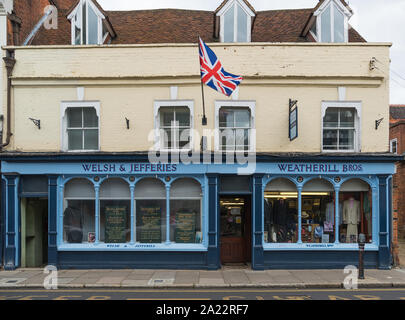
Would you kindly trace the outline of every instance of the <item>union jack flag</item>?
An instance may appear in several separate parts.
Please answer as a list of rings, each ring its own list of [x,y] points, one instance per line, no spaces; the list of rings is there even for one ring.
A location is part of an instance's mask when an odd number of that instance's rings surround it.
[[[201,74],[202,82],[217,91],[229,96],[235,91],[238,85],[242,82],[243,78],[229,73],[224,70],[221,63],[215,54],[204,42],[200,37],[199,40],[199,48],[200,60]]]

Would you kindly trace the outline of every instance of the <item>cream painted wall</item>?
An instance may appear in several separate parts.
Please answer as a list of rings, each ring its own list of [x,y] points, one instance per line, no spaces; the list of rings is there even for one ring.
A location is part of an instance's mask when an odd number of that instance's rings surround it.
[[[100,101],[100,137],[101,151],[113,152],[126,151],[145,151],[150,149],[153,143],[147,139],[154,127],[154,100],[170,100],[170,85],[178,86],[178,99],[194,100],[194,128],[202,135],[201,119],[202,115],[201,90],[198,74],[198,61],[195,53],[196,47],[190,45],[176,46],[121,46],[109,48],[73,48],[69,47],[51,48],[16,48],[17,63],[13,75],[13,131],[12,143],[7,150],[30,151],[61,151],[61,101],[77,101],[77,86],[85,87],[85,101]],[[346,100],[362,102],[361,128],[361,152],[388,152],[389,89],[385,73],[388,74],[389,44],[341,45],[262,45],[214,45],[213,49],[221,56],[227,71],[243,74],[246,78],[240,87],[239,100],[252,100],[256,102],[256,127],[257,131],[256,152],[321,152],[321,105],[323,100],[338,101],[338,85],[347,87]],[[288,102],[290,98],[299,101],[299,138],[291,143],[288,138]],[[206,87],[205,94],[208,126],[203,129],[214,128],[215,100],[232,100]],[[370,71],[368,63],[372,56],[388,65],[383,72],[378,70]],[[30,121],[29,117],[41,120],[41,131]],[[385,118],[379,129],[375,131],[375,120]],[[184,64],[174,58],[175,53],[184,58]],[[125,116],[130,120],[130,131],[126,127]],[[200,140],[196,139],[194,148],[198,151]],[[168,59],[161,63],[164,52],[168,55]]]

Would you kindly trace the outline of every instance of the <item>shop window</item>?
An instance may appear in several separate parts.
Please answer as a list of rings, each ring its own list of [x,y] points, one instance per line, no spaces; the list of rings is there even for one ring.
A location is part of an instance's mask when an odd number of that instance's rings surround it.
[[[357,123],[358,123],[357,118],[358,116],[355,108],[342,108],[328,107],[326,110],[323,120],[323,151],[357,151],[358,134]]]
[[[95,195],[93,183],[86,179],[74,179],[66,183],[64,190],[64,205],[63,228],[63,241],[66,243],[91,243],[95,241]]]
[[[301,213],[302,225],[301,234],[302,242],[307,243],[333,243],[335,240],[335,196],[333,185],[327,181],[322,179],[313,179],[305,184],[302,191],[302,206]]]
[[[201,227],[202,223],[201,219],[202,193],[200,184],[193,179],[183,178],[173,182],[170,189],[170,241],[177,243],[201,243],[202,239],[202,231]]]
[[[135,187],[135,192],[136,224],[136,241],[142,243],[161,243],[166,241],[166,189],[164,184],[160,180],[152,178],[146,178],[138,182]]]
[[[358,234],[362,233],[366,235],[366,242],[372,242],[372,191],[369,185],[361,179],[351,179],[342,184],[339,195],[339,241],[342,243],[358,243]]]
[[[65,111],[64,124],[65,129],[64,136],[64,149],[68,151],[99,150],[99,119],[97,110],[93,107],[83,107],[79,105],[75,105],[74,107],[67,107]]]
[[[190,132],[191,127],[190,118],[190,111],[188,107],[161,107],[159,113],[160,122],[160,126],[161,148],[167,150],[171,150],[190,149],[190,141],[191,143]]]
[[[130,242],[131,236],[131,229],[130,224],[131,220],[130,216],[131,210],[131,198],[129,184],[124,180],[117,178],[111,178],[103,182],[100,187],[100,241],[106,243],[125,243]]]
[[[296,243],[298,240],[298,195],[296,187],[294,183],[287,179],[280,178],[272,181],[266,186],[264,196],[264,241],[270,243]]]

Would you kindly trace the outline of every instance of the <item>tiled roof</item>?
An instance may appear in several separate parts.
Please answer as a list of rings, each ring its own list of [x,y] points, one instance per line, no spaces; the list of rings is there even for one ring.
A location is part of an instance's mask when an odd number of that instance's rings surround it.
[[[208,11],[173,9],[160,9],[156,10],[116,11],[103,11],[115,32],[116,36],[111,40],[111,44],[136,44],[159,43],[196,43],[199,35],[205,42],[219,42],[218,38],[214,36],[215,32],[216,20],[215,12]],[[312,38],[308,36],[304,37],[301,35],[311,16],[314,9],[295,9],[291,10],[276,10],[256,12],[252,27],[252,42],[314,42]],[[33,45],[66,45],[71,44],[71,30],[70,21],[66,18],[71,8],[59,10],[58,30],[46,30],[42,27],[32,42]],[[354,29],[350,28],[349,37],[349,42],[366,42]]]
[[[405,120],[405,105],[391,105],[390,108],[390,116],[391,120]]]

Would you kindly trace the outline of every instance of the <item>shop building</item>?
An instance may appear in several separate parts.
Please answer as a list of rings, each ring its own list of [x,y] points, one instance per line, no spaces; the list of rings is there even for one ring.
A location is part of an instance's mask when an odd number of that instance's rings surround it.
[[[367,43],[347,22],[353,13],[344,1],[322,1],[313,9],[256,12],[246,0],[223,1],[215,12],[176,10],[158,10],[134,12],[106,12],[94,1],[77,1],[68,11],[59,10],[60,24],[70,32],[40,29],[32,41],[32,46],[5,48],[6,55],[16,63],[9,67],[11,104],[10,144],[1,152],[3,184],[4,248],[4,268],[9,269],[50,264],[63,268],[178,268],[215,270],[227,263],[246,263],[256,270],[275,268],[340,268],[357,263],[359,233],[366,236],[365,267],[387,269],[392,265],[392,177],[399,157],[388,151],[389,124],[375,120],[388,117],[389,85],[385,74],[389,73],[389,43]],[[196,39],[198,34],[205,38],[227,69],[245,77],[239,89],[229,99],[212,90],[205,90],[205,114],[209,124],[202,125],[203,111]],[[118,15],[136,18],[156,17],[150,26],[118,23]],[[378,59],[385,68],[373,69],[373,59]],[[60,42],[46,43],[47,36]],[[179,24],[167,24],[172,19],[179,19]],[[84,13],[87,26],[79,22]],[[168,29],[158,33],[156,26]]]

